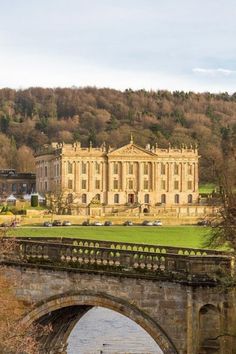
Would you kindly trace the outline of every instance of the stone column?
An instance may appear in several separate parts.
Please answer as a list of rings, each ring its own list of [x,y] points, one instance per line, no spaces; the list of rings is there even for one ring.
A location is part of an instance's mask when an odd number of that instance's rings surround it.
[[[94,188],[93,187],[93,171],[94,173],[93,168],[93,161],[90,161],[89,163],[89,167],[88,182],[88,191],[91,192],[92,192]]]
[[[193,342],[193,300],[192,298],[193,296],[191,287],[188,287],[187,290],[187,341],[186,339],[187,345],[187,354],[192,354],[194,353]]]
[[[77,192],[77,194],[80,190],[80,163],[79,161],[75,161],[75,192]]]
[[[157,190],[157,164],[155,161],[153,164],[154,168],[153,166],[154,170],[153,176],[154,182],[153,180],[154,186],[153,191],[156,192]]]
[[[187,168],[185,167],[187,167],[185,162],[182,162],[181,172],[182,180],[181,182],[182,190],[180,191],[185,192],[186,192],[187,188],[187,184],[186,179]]]
[[[198,162],[195,162],[194,165],[194,192],[198,192]]]
[[[153,161],[151,164],[151,189],[153,193],[155,187],[154,186],[155,181],[154,174],[154,170],[155,166]]]
[[[126,188],[126,161],[122,161],[122,191],[125,192]]]
[[[66,188],[66,161],[62,160],[61,163],[61,188],[62,190]]]
[[[73,173],[74,179],[73,191],[76,192],[77,177],[76,162],[77,161],[73,161],[73,171],[72,169]]]
[[[142,191],[141,190],[141,166],[142,166],[140,161],[139,163],[138,161],[138,192]]]
[[[111,191],[112,187],[112,172],[113,162],[110,162],[108,165],[108,191]]]

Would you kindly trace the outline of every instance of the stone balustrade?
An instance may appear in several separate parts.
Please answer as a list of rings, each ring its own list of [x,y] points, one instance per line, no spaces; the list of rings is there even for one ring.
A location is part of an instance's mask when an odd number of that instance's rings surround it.
[[[102,248],[109,248],[119,250],[124,250],[138,252],[136,251],[142,252],[161,253],[165,253],[177,255],[190,255],[194,256],[219,255],[228,255],[228,253],[221,251],[205,249],[197,248],[179,247],[158,245],[138,243],[110,241],[97,240],[73,238],[64,237],[58,238],[53,237],[47,238],[47,242],[67,244],[70,245],[83,247]],[[43,242],[45,238],[41,237],[34,237],[33,239],[29,238],[24,238],[21,240],[29,240]]]
[[[196,278],[206,280],[215,279],[215,275],[221,271],[231,272],[231,257],[214,251],[210,255],[210,251],[191,249],[144,245],[140,245],[123,244],[114,242],[81,240],[77,239],[70,243],[68,242],[46,242],[42,240],[17,240],[19,247],[19,254],[21,262],[34,263],[41,265],[56,267],[64,267],[69,268],[75,271],[78,270],[100,271],[138,276],[138,275],[155,277],[166,276],[171,280],[179,280],[184,279],[188,280]],[[127,247],[123,250],[124,245]]]

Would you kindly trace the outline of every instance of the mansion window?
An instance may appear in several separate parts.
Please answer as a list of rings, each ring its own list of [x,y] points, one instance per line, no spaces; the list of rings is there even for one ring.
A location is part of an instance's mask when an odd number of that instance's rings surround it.
[[[14,182],[12,185],[12,192],[17,192],[17,186]]]
[[[192,190],[192,181],[188,181],[187,184],[187,188],[188,190]]]
[[[82,180],[82,189],[86,189],[87,187],[87,181],[86,180]]]
[[[100,180],[95,180],[95,189],[100,189]]]
[[[128,189],[131,190],[133,189],[133,183],[134,185],[133,180],[129,180],[128,183]]]
[[[149,194],[145,194],[144,197],[144,203],[148,204],[149,202]]]
[[[161,189],[165,190],[166,188],[166,181],[165,180],[161,180]]]
[[[118,189],[118,180],[116,179],[114,179],[113,184],[113,189]]]
[[[87,203],[87,198],[86,194],[82,194],[82,203],[85,204]]]
[[[174,165],[174,174],[177,175],[179,174],[179,166],[176,162]]]
[[[72,189],[73,187],[73,182],[70,178],[68,181],[68,189]]]
[[[87,167],[85,162],[82,162],[82,174],[86,174],[87,170]]]
[[[164,163],[161,163],[161,175],[165,175],[166,173],[166,167]]]
[[[56,167],[56,176],[59,176],[60,174],[59,164],[57,164]]]
[[[149,181],[148,180],[144,180],[144,189],[146,189],[146,191],[149,187],[149,182],[148,184]]]
[[[73,167],[71,162],[69,160],[67,163],[67,170],[68,174],[72,174],[72,169]]]
[[[174,189],[177,190],[179,189],[179,181],[174,181]]]
[[[119,203],[119,194],[115,194],[114,197],[114,203],[117,204]]]
[[[43,169],[44,168],[40,167],[40,177],[42,177],[43,173]]]
[[[95,170],[97,174],[100,174],[100,163],[96,162],[95,165]]]
[[[166,196],[167,195],[163,194],[161,196],[161,203],[164,204],[166,203]]]
[[[189,194],[188,197],[188,203],[191,204],[192,204],[193,200],[192,194]]]
[[[144,166],[144,175],[148,175],[148,163],[145,163]]]
[[[133,174],[133,163],[129,163],[128,166],[128,174]]]
[[[174,200],[175,204],[179,204],[179,194],[177,194],[174,196]]]
[[[187,170],[189,175],[192,175],[193,171],[193,168],[192,164],[188,163]]]
[[[118,174],[118,163],[114,163],[113,166],[113,174]]]
[[[48,166],[45,166],[44,171],[44,176],[47,177],[48,172],[47,167]]]
[[[47,181],[45,181],[44,186],[45,191],[47,191],[48,188]]]

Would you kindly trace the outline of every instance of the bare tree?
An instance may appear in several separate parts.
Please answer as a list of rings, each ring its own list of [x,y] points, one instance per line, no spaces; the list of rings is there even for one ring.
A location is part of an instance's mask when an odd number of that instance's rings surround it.
[[[217,219],[213,223],[212,231],[209,237],[206,242],[206,245],[216,247],[224,245],[227,243],[229,247],[231,247],[236,253],[236,132],[228,137],[227,142],[223,141],[222,147],[223,153],[224,158],[222,163],[216,166],[216,173],[218,178],[219,188],[219,193],[221,200],[221,207],[219,211]]]

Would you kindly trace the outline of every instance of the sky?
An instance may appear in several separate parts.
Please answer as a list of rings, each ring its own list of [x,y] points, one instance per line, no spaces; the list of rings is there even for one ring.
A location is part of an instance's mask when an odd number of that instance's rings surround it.
[[[204,92],[236,92],[236,0],[230,0],[33,0],[0,0],[0,87],[24,88],[33,86],[54,87],[82,87],[86,86],[107,87],[124,90],[128,88],[154,90],[162,89]]]

